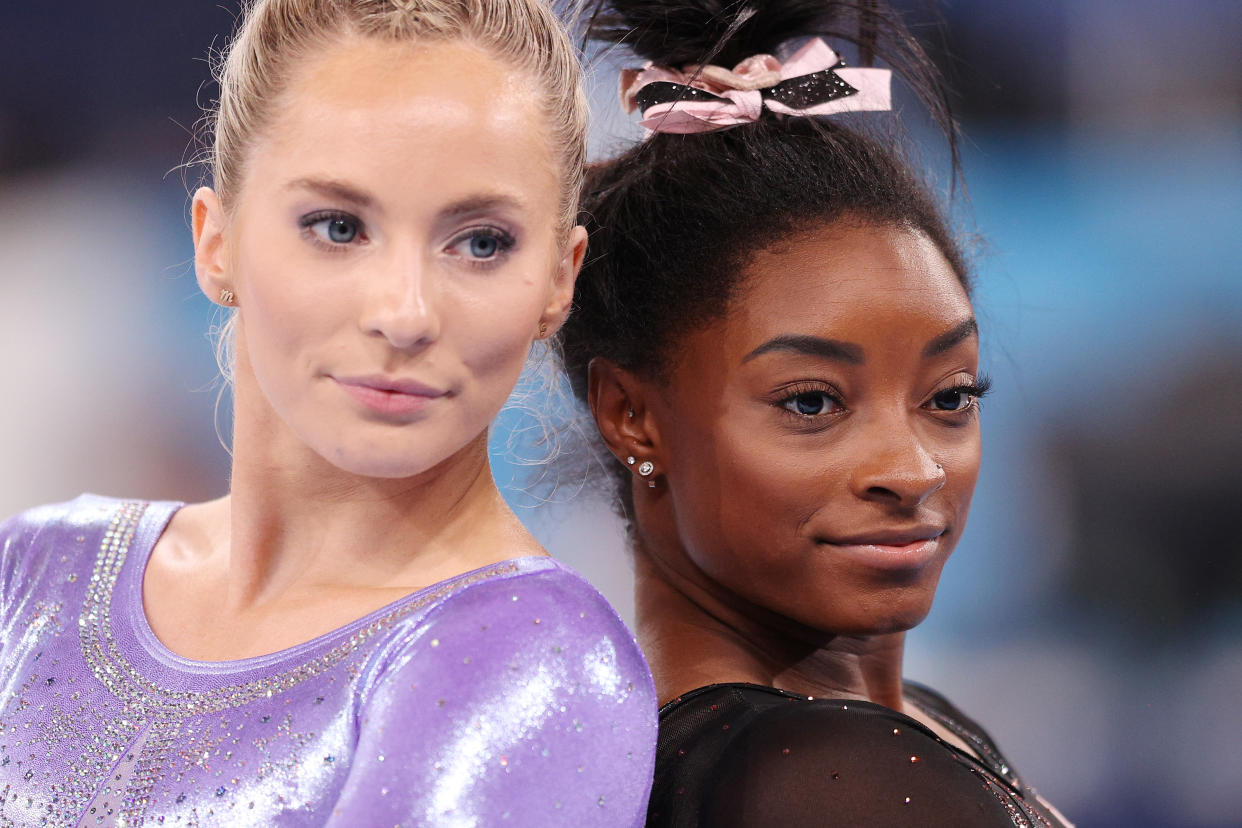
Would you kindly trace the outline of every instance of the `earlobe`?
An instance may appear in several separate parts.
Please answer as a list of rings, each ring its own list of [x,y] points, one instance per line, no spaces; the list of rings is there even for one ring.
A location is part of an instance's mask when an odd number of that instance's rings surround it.
[[[563,255],[557,266],[551,294],[541,319],[553,333],[563,324],[572,306],[574,287],[587,251],[587,230],[580,225],[572,228],[566,242]]]
[[[201,290],[214,303],[228,305],[234,304],[234,287],[230,282],[228,270],[228,249],[225,234],[225,218],[222,206],[216,194],[209,187],[201,187],[195,193],[192,206],[192,228],[195,251],[195,268],[197,280]]]

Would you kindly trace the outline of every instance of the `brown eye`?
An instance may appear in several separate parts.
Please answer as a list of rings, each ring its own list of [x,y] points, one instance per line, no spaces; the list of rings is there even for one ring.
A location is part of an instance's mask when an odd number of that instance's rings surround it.
[[[934,409],[946,411],[960,411],[972,404],[975,398],[966,388],[952,388],[938,392],[933,396],[931,401]]]
[[[804,392],[792,396],[782,403],[783,407],[792,412],[804,416],[815,416],[829,412],[836,403],[826,392]]]

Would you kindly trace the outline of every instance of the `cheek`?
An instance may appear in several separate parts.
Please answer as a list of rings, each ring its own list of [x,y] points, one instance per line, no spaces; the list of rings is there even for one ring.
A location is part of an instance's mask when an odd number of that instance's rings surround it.
[[[542,275],[536,278],[516,277],[483,285],[479,291],[460,291],[454,299],[455,308],[452,320],[446,320],[446,331],[455,340],[460,357],[475,376],[516,375],[526,360],[531,342],[535,337],[547,295],[546,278]],[[505,386],[497,389],[507,395],[511,387]]]
[[[538,314],[519,314],[512,311],[508,313],[489,312],[470,314],[470,321],[463,324],[458,337],[462,361],[469,366],[475,374],[483,375],[495,372],[505,372],[515,364],[524,362],[537,323],[533,321]]]
[[[956,448],[942,461],[946,467],[946,486],[949,490],[949,494],[957,506],[959,532],[966,518],[979,475],[981,460],[981,439],[976,425],[973,435]]]
[[[927,508],[948,525],[946,555],[954,550],[964,531],[980,470],[981,456],[981,438],[978,420],[968,425],[947,430],[940,426],[925,434],[925,444],[934,461],[943,467],[944,485],[927,502]]]
[[[243,298],[239,312],[244,329],[248,356],[256,371],[270,383],[278,380],[276,369],[279,363],[298,358],[306,344],[328,342],[345,317],[343,312],[349,303],[349,297],[324,291],[316,287],[310,279],[298,278],[298,274],[289,272],[288,258],[280,256],[278,250],[268,249],[250,255],[238,272]]]
[[[673,486],[680,533],[697,567],[723,582],[747,579],[758,569],[768,573],[786,563],[792,564],[805,540],[800,530],[824,502],[823,464],[767,437],[757,423],[742,417],[725,417],[713,424],[686,429],[676,436],[677,467]]]

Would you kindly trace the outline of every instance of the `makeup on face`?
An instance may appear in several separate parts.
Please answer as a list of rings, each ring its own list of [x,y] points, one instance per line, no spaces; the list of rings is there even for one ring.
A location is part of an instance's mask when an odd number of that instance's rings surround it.
[[[249,157],[230,236],[239,313],[238,391],[254,408],[239,407],[240,417],[252,410],[278,430],[290,430],[302,445],[348,472],[367,476],[408,477],[431,468],[480,440],[512,390],[553,295],[562,241],[557,232],[562,184],[535,91],[511,83],[515,69],[464,43],[445,42],[416,47],[362,38],[343,40],[306,63],[288,86],[283,104]]]
[[[715,585],[710,588],[821,630],[858,632],[903,630],[921,621],[930,608],[941,570],[962,532],[979,466],[978,402],[988,384],[978,373],[978,330],[965,289],[942,255],[927,238],[902,228],[839,225],[810,231],[752,257],[738,294],[722,319],[683,337],[677,365],[656,407],[668,484],[668,506],[675,514],[685,559],[671,564]]]
[[[395,378],[381,375],[361,376],[334,376],[333,378],[343,391],[364,407],[379,416],[400,420],[406,420],[424,410],[436,400],[448,396],[446,392],[413,379]]]

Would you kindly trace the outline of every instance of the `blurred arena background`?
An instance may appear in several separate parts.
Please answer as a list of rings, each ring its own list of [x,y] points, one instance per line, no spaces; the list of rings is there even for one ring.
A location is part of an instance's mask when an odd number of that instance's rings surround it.
[[[1027,776],[1080,826],[1211,828],[1242,825],[1236,790],[1242,774],[1242,182],[1242,4],[1234,0],[948,0],[935,7],[904,3],[956,85],[970,202],[960,205],[963,225],[983,238],[975,268],[986,365],[997,384],[984,415],[986,458],[969,531],[945,574],[933,616],[909,638],[908,674],[938,687],[989,727]],[[0,360],[5,375],[0,410],[0,515],[87,492],[193,501],[220,495],[227,487],[227,397],[216,416],[217,372],[207,334],[215,316],[193,281],[186,204],[201,171],[182,170],[200,105],[214,97],[205,56],[231,30],[237,2],[134,0],[127,2],[8,3],[0,32]],[[548,505],[515,488],[509,494],[552,552],[587,574],[631,618],[629,568],[620,530],[605,504],[569,485]],[[595,157],[638,134],[615,108],[615,76],[605,63],[593,81]],[[495,432],[496,474],[506,486],[520,476],[510,437],[526,415],[506,412]]]

